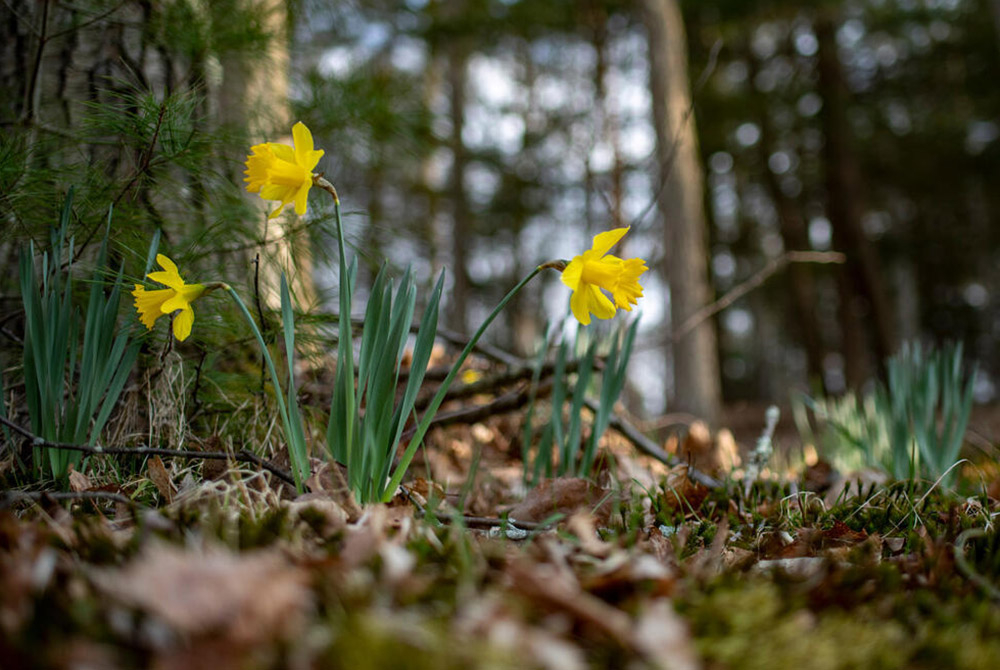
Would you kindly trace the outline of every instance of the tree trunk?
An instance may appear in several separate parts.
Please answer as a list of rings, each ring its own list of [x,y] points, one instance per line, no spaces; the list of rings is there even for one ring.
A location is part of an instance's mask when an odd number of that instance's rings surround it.
[[[450,88],[449,101],[450,105],[452,165],[450,183],[452,202],[452,262],[453,282],[448,311],[448,325],[456,332],[465,332],[470,288],[468,269],[469,244],[472,234],[471,214],[464,184],[467,164],[467,154],[463,139],[465,102],[467,83],[468,52],[463,44],[451,44],[448,50],[448,73]]]
[[[665,229],[666,261],[665,270],[670,286],[671,323],[675,329],[696,311],[710,302],[712,295],[708,274],[707,223],[704,209],[703,176],[698,150],[687,70],[686,38],[682,16],[677,0],[643,0],[644,18],[648,33],[650,60],[650,79],[662,188],[658,202]],[[681,339],[672,342],[674,370],[675,409],[693,413],[711,422],[717,422],[721,409],[721,388],[714,321],[706,320]]]
[[[835,20],[828,10],[819,15],[815,25],[818,44],[819,93],[823,101],[821,120],[825,136],[824,157],[826,176],[827,206],[835,246],[847,254],[848,260],[841,271],[847,275],[838,282],[842,289],[841,298],[842,331],[845,338],[845,365],[848,386],[856,388],[865,381],[864,362],[856,358],[862,354],[849,345],[852,338],[865,331],[864,322],[871,323],[877,367],[882,365],[895,349],[891,311],[877,257],[862,228],[862,194],[860,169],[852,144],[852,139],[847,117],[848,94],[837,50]]]
[[[824,385],[823,359],[825,354],[822,334],[815,310],[816,294],[813,271],[807,264],[792,263],[787,270],[788,292],[790,300],[791,329],[800,333],[802,344],[805,349],[809,382]],[[776,174],[768,168],[768,158],[775,148],[775,132],[768,114],[769,108],[765,100],[759,99],[755,102],[758,109],[757,120],[761,129],[761,137],[758,146],[765,184],[776,209],[780,230],[785,250],[809,250],[807,227],[799,204],[784,194]],[[759,62],[747,48],[747,57],[750,64],[750,81],[753,81],[759,69]]]

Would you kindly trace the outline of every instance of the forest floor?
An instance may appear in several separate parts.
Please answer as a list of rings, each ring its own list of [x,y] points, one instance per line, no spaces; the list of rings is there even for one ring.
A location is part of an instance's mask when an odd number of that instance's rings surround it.
[[[151,458],[112,479],[97,472],[73,473],[70,493],[95,499],[59,500],[32,487],[31,500],[8,494],[0,511],[0,662],[2,668],[351,668],[553,668],[768,668],[996,668],[1000,655],[1000,538],[995,529],[1000,472],[995,459],[964,467],[958,492],[930,482],[888,482],[867,472],[845,479],[824,463],[757,482],[747,492],[736,474],[712,489],[690,482],[684,465],[671,468],[640,455],[617,433],[605,439],[604,457],[592,479],[556,478],[525,488],[514,417],[501,417],[434,430],[409,482],[389,504],[359,506],[346,490],[340,468],[315,459],[309,493],[302,495],[254,466]]]

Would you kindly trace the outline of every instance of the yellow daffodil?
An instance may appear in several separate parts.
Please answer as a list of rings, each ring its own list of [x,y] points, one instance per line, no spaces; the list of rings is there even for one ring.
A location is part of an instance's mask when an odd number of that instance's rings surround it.
[[[631,312],[631,306],[643,295],[641,286],[638,281],[640,275],[648,269],[643,260],[638,258],[624,260],[607,253],[630,229],[625,227],[601,233],[594,237],[592,248],[573,258],[562,272],[562,282],[573,290],[570,303],[573,314],[582,325],[589,325],[592,314],[601,320],[614,317],[617,307]],[[614,300],[613,302],[602,290],[608,292]]]
[[[147,277],[168,287],[167,289],[147,290],[140,284],[136,284],[132,293],[135,299],[135,306],[140,316],[140,320],[151,331],[155,322],[160,316],[180,310],[173,322],[173,331],[176,338],[183,342],[190,334],[194,319],[191,303],[202,295],[207,288],[201,284],[186,284],[179,274],[177,267],[169,258],[162,254],[157,254],[156,260],[164,270],[149,273]]]
[[[274,218],[280,214],[285,205],[293,202],[296,213],[300,216],[306,214],[308,193],[313,183],[313,170],[324,154],[324,150],[314,150],[311,132],[303,123],[299,122],[292,127],[294,147],[277,143],[263,143],[251,147],[252,154],[247,157],[244,181],[248,183],[247,191],[260,194],[264,200],[277,200],[282,203],[268,218]]]

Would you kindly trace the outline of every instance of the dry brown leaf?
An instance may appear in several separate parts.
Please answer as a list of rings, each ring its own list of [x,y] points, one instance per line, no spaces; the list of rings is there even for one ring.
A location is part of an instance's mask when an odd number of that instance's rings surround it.
[[[397,494],[396,499],[401,497],[409,503],[414,503],[424,510],[433,510],[445,514],[453,514],[457,511],[450,502],[448,494],[441,485],[420,477],[407,483]],[[405,487],[405,493],[401,490]]]
[[[521,521],[542,522],[556,514],[569,516],[579,511],[592,513],[597,523],[601,525],[607,524],[613,508],[613,493],[584,479],[565,477],[545,480],[539,485],[529,491],[524,500],[510,510],[509,515],[512,520]]]
[[[559,637],[551,631],[541,627],[529,625],[513,617],[503,602],[494,595],[486,594],[465,604],[454,621],[454,634],[460,639],[484,639],[492,646],[516,656],[525,665],[534,664],[546,670],[583,670],[588,667],[583,653],[579,647]]]
[[[348,514],[338,502],[330,497],[326,492],[321,493],[307,493],[300,496],[293,501],[282,501],[282,507],[288,510],[290,519],[294,522],[299,520],[303,514],[311,511],[318,514],[322,515],[324,521],[323,527],[316,530],[324,537],[328,536],[343,528],[348,523]]]
[[[571,516],[567,523],[567,529],[579,539],[581,549],[588,554],[599,557],[607,557],[615,547],[599,537],[596,530],[593,516],[587,512],[579,511]]]
[[[670,469],[663,486],[664,490],[662,501],[667,509],[681,509],[688,513],[693,509],[698,509],[709,493],[708,488],[691,480],[687,475],[689,466],[685,464],[680,464]]]
[[[649,531],[649,535],[644,543],[650,553],[656,560],[669,568],[676,568],[678,565],[677,554],[677,550],[670,538],[666,536],[660,528],[654,527]]]
[[[718,431],[716,436],[714,449],[719,465],[719,471],[723,473],[730,472],[742,465],[739,447],[732,432],[729,429],[723,428]]]
[[[676,576],[674,570],[658,560],[653,555],[640,553],[632,554],[619,550],[597,566],[597,573],[582,580],[583,589],[609,602],[619,602],[634,595],[658,597],[672,595],[676,581]]]
[[[511,562],[507,572],[513,589],[529,599],[539,601],[548,606],[572,615],[573,617],[602,631],[624,646],[631,646],[631,621],[627,614],[592,595],[583,591],[577,583],[568,578],[565,573],[548,564],[522,560]]]
[[[238,555],[221,548],[211,548],[199,553],[164,544],[152,544],[124,568],[98,571],[92,578],[101,591],[124,604],[146,611],[183,635],[223,637],[237,644],[256,643],[290,635],[301,621],[310,601],[306,573],[290,564],[276,551],[251,552]]]
[[[766,574],[776,571],[782,572],[790,577],[804,580],[818,574],[827,564],[827,559],[820,557],[798,557],[792,558],[759,561],[751,569],[751,573]]]
[[[739,547],[727,547],[723,550],[722,557],[723,565],[727,571],[739,571],[748,568],[756,559],[756,553]]]
[[[168,504],[173,502],[173,499],[176,492],[169,473],[162,460],[159,456],[154,456],[147,461],[149,477],[156,487],[160,494]]]
[[[711,439],[711,433],[707,424],[700,420],[696,420],[688,426],[688,431],[681,444],[677,455],[683,462],[691,464],[696,468],[705,471],[711,471],[718,468]]]
[[[359,566],[367,561],[375,555],[386,538],[385,528],[388,522],[388,511],[385,505],[370,505],[356,525],[348,526],[348,533],[340,557],[344,567],[349,570]]]
[[[324,461],[316,459],[310,459],[310,466],[313,474],[304,483],[311,493],[324,494],[324,497],[335,501],[344,509],[350,522],[357,521],[362,515],[363,511],[350,488],[346,474],[346,467],[336,462]]]
[[[70,463],[70,468],[68,477],[71,490],[77,492],[87,491],[92,488],[92,484],[88,476],[78,471]]]
[[[654,666],[663,670],[698,670],[701,665],[691,637],[690,630],[682,618],[675,612],[670,600],[662,597],[652,601],[640,615],[634,629],[634,645]]]

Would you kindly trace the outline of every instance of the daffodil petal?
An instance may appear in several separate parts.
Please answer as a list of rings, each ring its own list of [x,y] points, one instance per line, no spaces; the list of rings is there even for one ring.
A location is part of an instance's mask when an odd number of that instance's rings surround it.
[[[576,291],[579,285],[583,269],[583,261],[582,256],[575,256],[570,262],[561,274],[561,279],[564,284],[575,291]]]
[[[175,295],[161,305],[161,312],[164,314],[168,314],[178,310],[187,309],[189,308],[190,301],[183,294],[175,293]]]
[[[312,153],[314,148],[313,138],[311,132],[305,124],[301,122],[297,122],[292,129],[294,147],[295,147],[296,162],[300,165],[305,165]]]
[[[262,188],[260,193],[262,198],[266,200],[280,200],[282,204],[286,204],[294,200],[297,192],[295,188],[282,184],[269,183]]]
[[[148,274],[147,277],[152,280],[165,285],[175,290],[184,286],[183,280],[177,273],[166,271],[156,271]]]
[[[173,333],[177,340],[182,341],[186,340],[191,332],[194,320],[194,312],[189,306],[179,312],[174,319],[173,324]]]
[[[326,152],[323,150],[316,150],[309,153],[307,158],[301,165],[311,172],[315,168],[319,161]]]
[[[609,319],[615,316],[616,309],[611,300],[596,286],[590,284],[587,288],[588,294],[588,308],[597,318],[604,319]]]
[[[269,147],[276,159],[285,162],[295,164],[296,160],[295,152],[292,147],[284,144],[274,143],[269,143]]]
[[[247,157],[245,175],[248,191],[258,193],[263,200],[280,200],[280,206],[267,217],[274,218],[280,215],[286,205],[293,203],[296,212],[300,215],[305,215],[308,204],[308,193],[314,179],[313,170],[325,152],[315,149],[311,132],[303,123],[297,122],[292,129],[294,147],[277,143],[252,146],[252,154]]]
[[[163,254],[156,254],[156,262],[165,270],[179,276],[179,272],[177,266],[170,258]]]
[[[593,243],[591,251],[600,256],[606,254],[628,231],[630,227],[623,227],[600,233],[594,237]]]
[[[297,215],[301,216],[305,214],[307,210],[308,196],[311,184],[311,182],[307,182],[297,193],[295,199],[295,210]]]
[[[570,303],[571,310],[574,316],[581,324],[585,326],[590,324],[591,319],[587,299],[587,294],[585,290],[574,290],[571,296]]]

